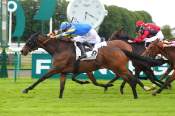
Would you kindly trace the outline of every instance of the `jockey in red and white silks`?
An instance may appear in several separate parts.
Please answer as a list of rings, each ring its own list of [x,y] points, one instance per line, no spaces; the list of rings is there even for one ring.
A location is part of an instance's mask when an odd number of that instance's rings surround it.
[[[139,33],[139,36],[133,40],[134,42],[138,43],[144,41],[146,42],[144,43],[149,43],[157,39],[162,40],[164,39],[164,36],[159,26],[158,26],[153,23],[145,23],[142,21],[137,21],[136,24],[136,32]]]

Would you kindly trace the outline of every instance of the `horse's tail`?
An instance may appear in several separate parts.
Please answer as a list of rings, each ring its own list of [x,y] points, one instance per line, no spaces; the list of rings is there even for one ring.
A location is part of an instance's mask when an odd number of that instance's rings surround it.
[[[165,63],[168,63],[168,60],[160,59],[154,59],[150,57],[142,56],[139,55],[135,53],[127,51],[128,50],[122,50],[132,61],[135,60],[136,61],[140,61],[150,63],[155,66],[159,66]]]

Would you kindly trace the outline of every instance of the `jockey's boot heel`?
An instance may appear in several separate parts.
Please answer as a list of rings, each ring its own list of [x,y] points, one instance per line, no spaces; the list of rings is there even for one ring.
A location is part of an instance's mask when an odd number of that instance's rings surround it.
[[[82,59],[87,57],[87,55],[85,54],[83,54],[78,58]]]
[[[83,44],[79,43],[78,47],[80,48],[81,52],[81,56],[79,57],[80,59],[88,57],[87,56],[85,50],[85,46],[84,48]]]

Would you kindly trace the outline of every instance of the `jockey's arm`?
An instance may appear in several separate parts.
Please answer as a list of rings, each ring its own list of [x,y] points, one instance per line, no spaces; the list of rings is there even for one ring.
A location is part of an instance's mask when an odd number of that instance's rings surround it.
[[[71,37],[69,38],[73,37],[73,35],[76,29],[75,28],[71,28],[69,29],[65,32],[62,33],[58,35],[56,35],[56,38],[63,37]]]
[[[141,42],[149,35],[149,31],[144,31],[144,33],[138,37],[133,40],[133,41],[137,43]]]

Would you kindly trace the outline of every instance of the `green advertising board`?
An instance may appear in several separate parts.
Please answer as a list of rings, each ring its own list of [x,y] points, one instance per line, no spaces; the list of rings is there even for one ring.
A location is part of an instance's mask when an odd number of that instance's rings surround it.
[[[51,56],[48,54],[32,54],[32,78],[39,78],[47,72],[52,66],[51,64],[52,64]],[[105,69],[101,69],[93,72],[95,77],[97,78],[95,79],[102,79],[106,80],[114,78],[115,76],[113,72],[109,70]],[[153,68],[154,72],[154,74],[158,77],[160,77],[160,75],[164,74],[164,73],[166,70],[168,66],[166,65],[168,64],[164,64],[164,65],[157,67]],[[83,73],[79,75],[78,78],[85,79],[87,78],[86,74],[84,73]],[[134,67],[133,67],[131,62],[129,62],[128,67],[129,65],[129,69],[133,72],[134,72]],[[139,75],[144,78],[145,76],[143,72]],[[55,75],[54,78],[58,78],[59,76],[60,75]],[[69,77],[72,75],[70,74],[67,76]]]

